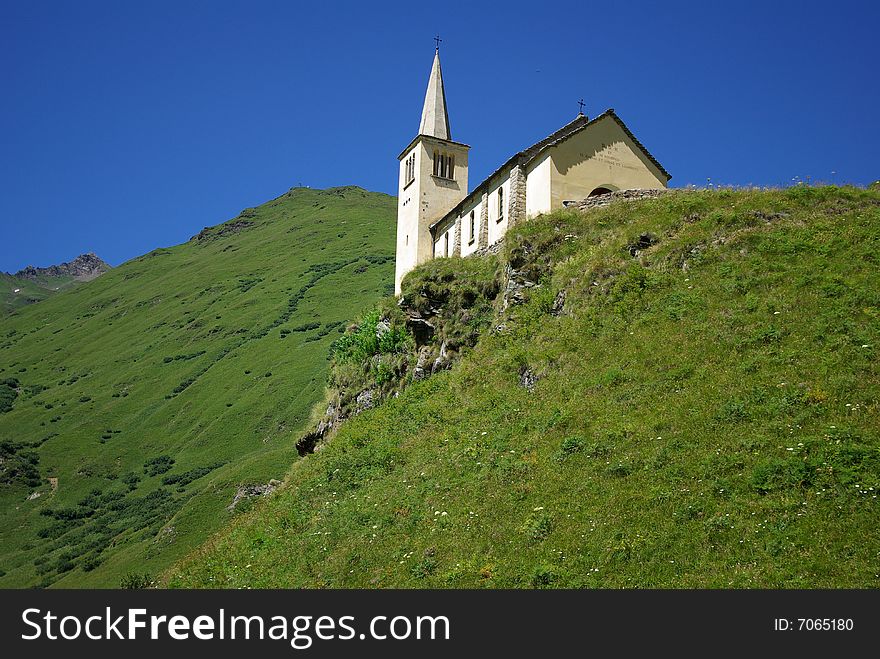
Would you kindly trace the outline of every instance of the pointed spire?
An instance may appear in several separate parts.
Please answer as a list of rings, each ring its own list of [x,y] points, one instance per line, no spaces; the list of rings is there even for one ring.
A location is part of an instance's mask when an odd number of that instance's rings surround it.
[[[419,133],[451,141],[451,135],[446,106],[445,90],[443,84],[438,47],[435,51],[433,63],[424,103]]]

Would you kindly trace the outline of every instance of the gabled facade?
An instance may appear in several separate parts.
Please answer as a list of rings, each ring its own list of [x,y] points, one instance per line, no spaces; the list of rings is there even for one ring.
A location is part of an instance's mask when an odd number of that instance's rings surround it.
[[[399,294],[402,277],[416,266],[434,257],[466,256],[501,239],[509,227],[528,218],[560,208],[568,201],[578,201],[590,196],[625,189],[655,189],[667,187],[670,175],[636,138],[611,108],[592,120],[582,114],[543,140],[513,156],[467,195],[467,145],[451,141],[438,52],[435,57],[423,111],[420,133],[401,154],[395,292]]]

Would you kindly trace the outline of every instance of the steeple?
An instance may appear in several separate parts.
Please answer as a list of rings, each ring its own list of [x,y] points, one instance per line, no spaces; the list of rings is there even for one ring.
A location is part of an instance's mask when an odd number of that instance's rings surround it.
[[[426,93],[420,125],[419,134],[431,136],[445,140],[451,140],[451,135],[446,106],[445,92],[442,77],[438,46],[436,50]]]

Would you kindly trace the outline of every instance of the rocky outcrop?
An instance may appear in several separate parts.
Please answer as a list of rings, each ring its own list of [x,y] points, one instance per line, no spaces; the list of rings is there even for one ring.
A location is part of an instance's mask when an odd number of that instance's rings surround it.
[[[653,234],[648,232],[640,235],[637,240],[626,246],[631,256],[636,257],[643,251],[656,244],[659,242],[659,238]]]
[[[206,227],[196,235],[190,238],[195,241],[202,242],[219,238],[238,233],[253,226],[255,222],[241,217],[215,227]]]
[[[526,291],[539,286],[539,284],[531,279],[530,273],[525,269],[516,269],[511,264],[507,264],[505,271],[505,283],[502,298],[502,310],[507,310],[510,306],[524,303],[527,298]]]
[[[245,485],[239,486],[230,505],[226,507],[228,511],[233,511],[240,501],[254,497],[269,495],[283,483],[275,479],[271,479],[267,484]]]
[[[14,277],[36,281],[42,277],[60,277],[69,276],[79,281],[90,281],[112,268],[95,254],[89,252],[76,257],[73,261],[47,267],[37,267],[30,265],[16,273]]]
[[[313,453],[317,444],[327,436],[333,428],[334,428],[347,417],[340,411],[340,407],[334,399],[328,406],[326,411],[321,419],[314,429],[305,433],[297,442],[295,446],[299,455],[304,456],[308,454]]]
[[[528,367],[525,366],[520,369],[519,376],[519,384],[529,392],[532,393],[539,379],[538,375]]]

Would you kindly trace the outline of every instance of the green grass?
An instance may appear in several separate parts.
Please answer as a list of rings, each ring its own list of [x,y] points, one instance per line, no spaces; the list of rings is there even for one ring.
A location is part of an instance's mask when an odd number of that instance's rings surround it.
[[[880,191],[800,187],[781,191],[680,192],[655,200],[614,205],[587,213],[561,212],[528,222],[509,233],[503,258],[541,281],[526,303],[501,313],[454,368],[410,385],[397,397],[346,422],[320,451],[294,464],[283,487],[164,575],[173,587],[878,587],[880,459],[877,349],[880,344]],[[435,271],[461,269],[473,290],[490,290],[496,267],[472,268],[468,260],[450,259],[428,265]],[[660,241],[634,258],[627,247],[648,231]],[[538,378],[531,393],[519,381],[525,368]],[[567,296],[562,313],[550,313],[561,290]],[[419,271],[406,281],[425,281]]]
[[[296,457],[295,442],[307,425],[312,407],[324,394],[330,346],[346,323],[387,294],[392,280],[395,198],[347,186],[323,191],[298,188],[178,246],[154,250],[86,283],[0,318],[0,411],[3,462],[0,466],[0,554],[3,564],[0,586],[116,587],[132,575],[156,575],[226,523],[234,514],[226,510],[240,484],[264,483],[284,475]],[[58,478],[55,490],[47,479]]]
[[[64,290],[82,284],[71,277],[67,276],[57,277],[42,276],[36,281],[0,272],[0,315],[9,313],[26,305],[41,301]]]

